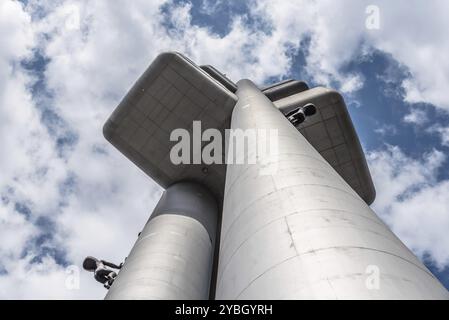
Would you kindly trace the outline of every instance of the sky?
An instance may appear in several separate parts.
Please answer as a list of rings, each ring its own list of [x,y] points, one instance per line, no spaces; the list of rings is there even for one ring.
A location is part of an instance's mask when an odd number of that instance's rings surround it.
[[[240,1],[88,0],[0,0],[0,229],[0,299],[102,299],[107,291],[92,279],[92,275],[79,269],[84,257],[90,255],[120,263],[128,253],[162,193],[162,189],[108,143],[102,136],[102,126],[123,97],[155,57],[162,51],[179,51],[199,64],[212,64],[235,81],[247,77],[262,85],[290,78],[305,80],[311,87],[326,86],[342,92],[366,155],[377,193],[373,208],[395,233],[449,289],[449,75],[448,0],[350,0]]]

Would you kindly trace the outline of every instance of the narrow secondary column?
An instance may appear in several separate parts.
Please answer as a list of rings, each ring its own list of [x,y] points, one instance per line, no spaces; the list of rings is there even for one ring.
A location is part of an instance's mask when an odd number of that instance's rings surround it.
[[[107,294],[105,299],[208,299],[213,260],[217,218],[217,205],[215,200],[206,189],[195,183],[177,183],[166,190],[138,239],[112,286]]]
[[[228,164],[227,169],[216,294],[216,299],[435,299],[448,298],[448,292],[429,271],[389,229],[366,204],[260,91],[250,80],[240,80],[238,84],[238,102],[232,114],[231,129],[278,129],[278,157],[271,162],[267,171],[267,163],[245,164]]]

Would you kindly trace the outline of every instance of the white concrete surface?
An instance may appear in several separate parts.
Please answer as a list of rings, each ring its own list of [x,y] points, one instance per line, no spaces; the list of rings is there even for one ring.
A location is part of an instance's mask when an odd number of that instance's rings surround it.
[[[208,299],[210,286],[214,251],[215,231],[217,212],[216,204],[207,191],[194,184],[181,183],[167,189],[146,226],[142,232],[112,286],[106,295],[106,299],[130,299],[185,300]]]
[[[231,129],[263,128],[279,130],[279,145],[278,172],[268,175],[261,175],[261,165],[228,165],[227,170],[220,247],[216,299],[448,299],[447,291],[430,272],[388,228],[356,193],[256,87],[246,79],[238,82],[238,102],[233,112]]]

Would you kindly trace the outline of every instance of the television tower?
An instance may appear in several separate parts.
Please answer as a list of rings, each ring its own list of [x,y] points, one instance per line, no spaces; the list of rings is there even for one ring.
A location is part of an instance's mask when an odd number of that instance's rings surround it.
[[[198,66],[180,53],[170,52],[160,54],[131,89],[104,125],[105,138],[161,186],[165,191],[108,292],[105,299],[447,299],[449,295],[445,288],[369,207],[375,197],[375,191],[362,149],[342,96],[336,91],[321,87],[310,88],[303,81],[287,80],[261,89],[249,80],[233,82],[212,66]],[[173,163],[173,150],[180,142],[172,137],[176,129],[192,138],[187,147],[189,161]],[[245,154],[244,161],[229,161],[229,154],[239,155],[231,149],[238,145],[236,132],[243,133]],[[217,142],[214,156],[227,161],[206,161],[203,156],[217,131],[224,138]],[[257,143],[250,138],[251,132],[275,132],[275,135],[257,135]],[[268,144],[269,153],[259,153],[259,146]],[[257,161],[248,161],[253,155]]]

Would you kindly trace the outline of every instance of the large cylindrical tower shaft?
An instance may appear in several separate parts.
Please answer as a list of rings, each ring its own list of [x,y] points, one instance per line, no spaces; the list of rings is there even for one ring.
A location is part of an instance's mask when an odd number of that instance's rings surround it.
[[[257,164],[228,164],[227,168],[216,295],[217,299],[405,299],[448,298],[448,293],[433,275],[389,229],[357,194],[273,105],[251,81],[241,80],[238,84],[238,102],[232,114],[231,129],[278,130],[277,157],[271,156],[267,164],[259,154]],[[266,139],[271,136],[267,134],[256,138]],[[270,141],[268,146],[276,142]]]
[[[215,200],[206,189],[195,183],[177,183],[166,190],[138,239],[107,295],[105,299],[208,299],[213,261],[217,218],[217,205]]]

